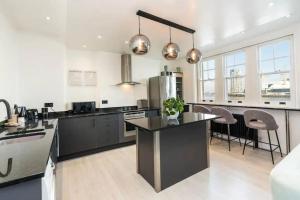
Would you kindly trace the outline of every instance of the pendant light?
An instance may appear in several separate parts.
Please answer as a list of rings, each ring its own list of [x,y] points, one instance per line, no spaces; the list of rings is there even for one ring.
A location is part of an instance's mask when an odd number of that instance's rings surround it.
[[[169,27],[169,31],[170,37],[169,43],[165,45],[162,51],[162,55],[166,58],[164,59],[171,60],[176,60],[174,59],[178,58],[180,52],[180,48],[179,47],[176,43],[172,43],[171,32],[171,27]]]
[[[187,54],[186,55],[186,61],[191,64],[195,64],[199,62],[199,61],[202,57],[202,54],[198,49],[194,48],[194,34],[192,34],[193,42],[193,48],[189,50]]]
[[[134,36],[130,39],[129,46],[133,53],[137,55],[143,55],[149,52],[151,45],[150,41],[148,37],[140,33],[140,17],[138,17],[139,25],[139,30],[138,34]]]

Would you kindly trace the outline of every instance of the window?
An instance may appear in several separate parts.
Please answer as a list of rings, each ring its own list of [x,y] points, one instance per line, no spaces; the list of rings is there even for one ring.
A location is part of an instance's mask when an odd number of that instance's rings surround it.
[[[291,40],[292,39],[288,38],[283,39],[263,44],[259,46],[259,70],[261,81],[261,96],[265,98],[269,98],[288,99],[290,98],[290,80],[291,58]]]
[[[225,75],[226,99],[240,99],[245,97],[245,69],[246,57],[245,52],[241,51],[231,53],[224,56],[224,67]]]
[[[202,62],[201,69],[200,78],[202,89],[202,99],[205,100],[214,100],[215,96],[215,60],[213,59],[209,59],[211,60],[206,60]]]

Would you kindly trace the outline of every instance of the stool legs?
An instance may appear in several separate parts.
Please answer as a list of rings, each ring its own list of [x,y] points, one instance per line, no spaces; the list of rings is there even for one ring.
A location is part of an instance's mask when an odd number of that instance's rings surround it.
[[[247,132],[246,135],[243,149],[243,153],[242,153],[244,156],[245,148],[247,143],[247,139],[249,136],[249,128],[247,128]]]
[[[267,130],[269,143],[270,149],[272,160],[273,166],[274,164],[273,152],[271,142],[269,131],[269,130]]]
[[[275,130],[277,141],[280,152],[282,158],[283,157],[280,144],[278,136],[277,130]]]
[[[230,141],[230,126],[228,123],[227,128],[228,132],[227,136],[228,134],[228,139],[229,151],[231,151],[231,147],[230,144],[231,146]]]

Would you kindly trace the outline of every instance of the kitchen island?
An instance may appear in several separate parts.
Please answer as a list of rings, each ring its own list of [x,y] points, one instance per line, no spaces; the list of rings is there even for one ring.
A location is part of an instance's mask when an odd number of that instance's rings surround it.
[[[208,144],[208,139],[209,135],[207,129],[207,122],[218,117],[213,115],[198,113],[189,113],[184,113],[178,117],[178,120],[169,120],[165,117],[161,116],[138,119],[126,120],[126,123],[129,123],[135,126],[137,130],[136,144],[137,150],[136,154],[137,160],[137,172],[150,184],[155,188],[156,192],[158,192],[180,181],[209,167]]]

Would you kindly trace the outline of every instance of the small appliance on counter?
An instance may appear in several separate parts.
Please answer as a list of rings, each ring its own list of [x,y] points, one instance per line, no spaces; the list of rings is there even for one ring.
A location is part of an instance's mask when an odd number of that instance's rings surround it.
[[[26,112],[26,120],[30,121],[34,121],[38,119],[39,118],[38,115],[38,110],[36,109],[28,109]]]
[[[72,111],[74,114],[83,113],[92,113],[96,111],[96,102],[94,101],[90,102],[73,102],[72,105]]]
[[[15,104],[14,107],[15,116],[16,115],[18,115],[18,120],[17,118],[18,123],[25,123],[26,119],[25,121],[26,115],[26,107],[24,106],[19,106]]]
[[[148,100],[146,99],[140,99],[138,100],[137,101],[137,105],[138,109],[146,108],[150,107],[148,105]]]

